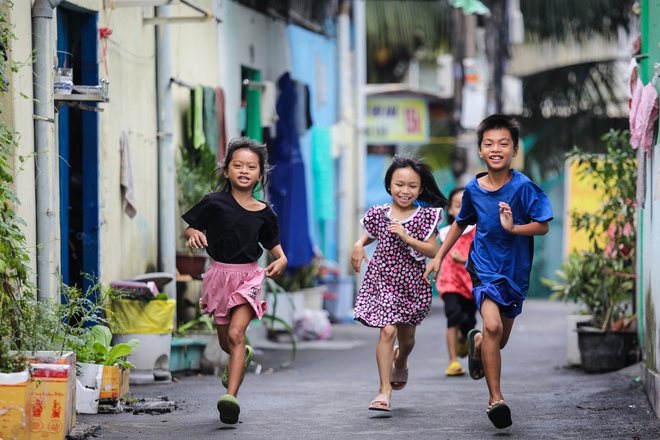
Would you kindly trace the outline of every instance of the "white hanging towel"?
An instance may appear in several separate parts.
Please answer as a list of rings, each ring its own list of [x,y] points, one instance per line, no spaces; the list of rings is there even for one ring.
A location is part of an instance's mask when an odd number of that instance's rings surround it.
[[[279,118],[276,112],[276,107],[277,89],[275,83],[270,81],[262,81],[264,86],[261,92],[260,108],[261,122],[261,127],[271,127]]]
[[[125,213],[132,219],[137,213],[136,205],[133,182],[133,178],[131,162],[130,158],[128,134],[124,131],[122,131],[120,137],[120,158],[121,162],[120,177],[121,191],[124,208]]]

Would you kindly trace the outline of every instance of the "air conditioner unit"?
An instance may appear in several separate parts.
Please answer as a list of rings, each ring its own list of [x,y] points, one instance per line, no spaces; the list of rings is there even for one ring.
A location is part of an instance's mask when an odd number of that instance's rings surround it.
[[[146,7],[165,6],[178,4],[180,0],[104,0],[104,8],[133,7]]]
[[[437,82],[438,96],[443,99],[452,98],[454,94],[453,56],[448,54],[437,55]]]

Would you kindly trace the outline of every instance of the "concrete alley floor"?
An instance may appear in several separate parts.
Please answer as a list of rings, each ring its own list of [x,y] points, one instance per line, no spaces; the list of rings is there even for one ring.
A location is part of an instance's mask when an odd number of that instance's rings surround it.
[[[417,331],[417,344],[409,360],[410,375],[408,385],[402,390],[393,392],[391,412],[370,411],[366,408],[379,391],[375,354],[378,331],[358,324],[333,324],[331,341],[301,342],[296,360],[291,367],[268,373],[269,369],[288,358],[288,347],[284,344],[264,344],[253,360],[261,365],[261,375],[249,371],[240,390],[241,413],[238,425],[225,425],[219,421],[215,403],[225,390],[216,376],[184,376],[169,384],[130,386],[131,395],[137,399],[164,396],[176,403],[176,409],[169,413],[153,414],[135,413],[78,415],[78,426],[99,426],[93,435],[100,440],[138,439],[142,440],[221,439],[285,439],[289,440],[342,439],[529,439],[660,439],[660,422],[649,403],[640,380],[640,365],[635,365],[617,372],[587,375],[579,369],[566,367],[566,346],[565,316],[575,309],[572,305],[531,299],[526,301],[522,315],[517,319],[508,345],[503,352],[502,390],[512,411],[513,427],[501,430],[494,428],[486,416],[488,396],[485,380],[475,381],[468,377],[445,377],[444,372],[448,363],[445,340],[446,321],[441,300],[434,298],[433,310]],[[462,363],[467,370],[467,358]]]

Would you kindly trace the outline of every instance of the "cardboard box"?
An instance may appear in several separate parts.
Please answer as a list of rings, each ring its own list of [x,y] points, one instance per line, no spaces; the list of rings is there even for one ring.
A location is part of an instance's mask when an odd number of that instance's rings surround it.
[[[76,423],[76,411],[75,407],[76,393],[76,357],[74,352],[37,352],[28,357],[33,369],[30,391],[32,415],[31,434],[33,438],[39,438],[43,440],[63,440],[73,429]]]
[[[29,440],[32,417],[30,393],[30,375],[28,370],[20,373],[0,374],[0,439]]]
[[[116,366],[104,366],[103,373],[100,396],[100,400],[116,400],[121,399],[127,395],[129,391],[129,369]]]

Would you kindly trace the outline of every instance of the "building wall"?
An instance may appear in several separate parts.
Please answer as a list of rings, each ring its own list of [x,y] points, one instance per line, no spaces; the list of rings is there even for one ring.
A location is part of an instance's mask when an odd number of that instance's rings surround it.
[[[31,22],[31,2],[15,2],[8,19],[14,26],[14,33],[17,39],[12,44],[11,49],[8,54],[11,62],[24,63],[15,74],[9,71],[5,73],[10,75],[11,86],[8,92],[0,95],[3,107],[2,119],[14,127],[19,134],[18,143],[19,147],[14,158],[15,182],[15,191],[21,203],[16,208],[16,214],[27,223],[25,229],[27,249],[36,249],[36,229],[32,226],[36,224],[35,173],[35,162],[31,155],[34,150],[34,127],[32,118],[33,110],[33,90],[32,69],[28,63],[32,45]],[[21,165],[19,156],[28,159]],[[34,259],[37,253],[33,252],[32,268],[35,266]]]
[[[658,346],[660,339],[660,329],[658,325],[660,321],[660,272],[655,267],[660,258],[660,224],[657,220],[660,209],[656,187],[660,170],[660,157],[657,144],[646,168],[646,182],[647,188],[645,209],[641,210],[637,246],[640,250],[638,258],[638,272],[641,276],[638,282],[638,312],[642,322],[640,340],[643,353],[644,372],[643,379],[648,396],[657,416],[660,412],[660,350]],[[641,30],[642,40],[642,53],[649,55],[640,64],[640,77],[646,85],[654,78],[654,64],[660,63],[660,48],[657,43],[660,39],[660,0],[647,0],[643,2]],[[660,89],[660,82],[655,82],[656,89]]]
[[[241,65],[260,70],[264,81],[276,81],[282,74],[291,69],[291,60],[287,38],[287,29],[285,23],[274,20],[232,1],[222,1],[218,13],[224,22],[219,26],[218,43],[220,83],[225,92],[227,119],[227,132],[229,139],[239,135],[238,122],[238,114],[241,104]]]
[[[156,270],[158,258],[158,159],[157,142],[155,28],[142,22],[142,9],[125,7],[112,10],[102,10],[99,14],[99,26],[109,26],[113,31],[107,43],[107,56],[103,56],[103,49],[99,47],[99,76],[110,80],[110,103],[100,105],[104,110],[99,117],[99,156],[100,166],[99,181],[100,203],[100,262],[101,278],[104,282],[131,277]],[[121,160],[119,139],[124,130],[128,135],[137,213],[132,219],[124,212],[120,181]],[[108,73],[104,70],[107,61]]]

